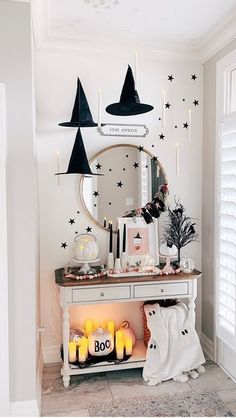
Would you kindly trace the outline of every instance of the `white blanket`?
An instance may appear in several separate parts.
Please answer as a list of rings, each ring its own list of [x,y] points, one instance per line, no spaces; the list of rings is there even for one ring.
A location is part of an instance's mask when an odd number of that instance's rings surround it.
[[[167,308],[161,307],[158,303],[151,305],[145,305],[144,307],[147,320],[147,325],[151,333],[151,337],[148,345],[145,364],[143,370],[143,379],[150,384],[156,384],[180,375],[184,372],[188,372],[198,367],[205,362],[205,359],[200,344],[199,339],[194,327],[194,313],[193,309],[188,309],[185,304],[181,302],[176,305]]]

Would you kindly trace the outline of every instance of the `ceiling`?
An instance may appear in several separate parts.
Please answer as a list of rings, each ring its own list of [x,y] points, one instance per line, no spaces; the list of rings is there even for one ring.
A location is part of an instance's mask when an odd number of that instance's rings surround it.
[[[127,0],[119,0],[119,3],[108,8],[103,6],[95,7],[90,2],[83,0],[34,0],[34,22],[37,35],[41,40],[74,41],[121,43],[142,43],[147,46],[156,47],[171,45],[177,47],[199,48],[236,16],[236,0]]]

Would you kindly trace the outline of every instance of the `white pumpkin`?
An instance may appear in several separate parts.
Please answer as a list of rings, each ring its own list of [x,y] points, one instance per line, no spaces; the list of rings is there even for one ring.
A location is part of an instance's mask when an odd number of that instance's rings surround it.
[[[135,341],[136,341],[135,335],[131,327],[130,326],[128,321],[124,321],[119,329],[119,331],[122,331],[124,336],[124,339],[129,338],[133,339],[132,340],[132,344],[133,346],[135,345]]]
[[[110,332],[106,330],[105,331],[102,327],[98,327],[96,330],[89,334],[88,341],[88,349],[90,354],[94,356],[102,356],[110,354],[113,351],[114,347],[114,340]]]

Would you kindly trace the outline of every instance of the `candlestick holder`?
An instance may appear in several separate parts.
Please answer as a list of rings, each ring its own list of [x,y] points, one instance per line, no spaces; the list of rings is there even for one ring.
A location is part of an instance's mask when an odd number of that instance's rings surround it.
[[[114,267],[114,256],[112,252],[109,252],[108,255],[107,266],[108,270],[112,270]]]
[[[128,261],[126,252],[122,252],[121,257],[121,263],[122,269],[126,269],[128,265]]]
[[[121,271],[121,263],[120,258],[116,258],[115,263],[114,270],[117,274],[118,273]]]

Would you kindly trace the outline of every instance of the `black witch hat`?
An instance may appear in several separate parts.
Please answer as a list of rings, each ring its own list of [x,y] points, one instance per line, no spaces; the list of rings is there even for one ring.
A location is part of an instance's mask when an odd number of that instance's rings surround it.
[[[93,120],[92,116],[87,100],[86,96],[79,78],[77,80],[77,90],[73,109],[71,119],[69,122],[65,122],[59,123],[60,126],[71,127],[95,127],[98,125]]]
[[[68,167],[67,172],[61,173],[57,173],[54,175],[70,174],[74,174],[95,175],[101,175],[103,174],[92,173],[90,168],[85,149],[80,129],[78,129],[72,152],[69,163]]]
[[[140,114],[148,112],[153,110],[153,106],[146,104],[141,103],[137,92],[135,89],[135,85],[132,70],[129,65],[126,75],[119,102],[118,103],[114,103],[106,107],[106,111],[110,114],[120,116],[128,116]]]
[[[139,233],[139,231],[134,238],[135,239],[142,239],[142,238]]]

